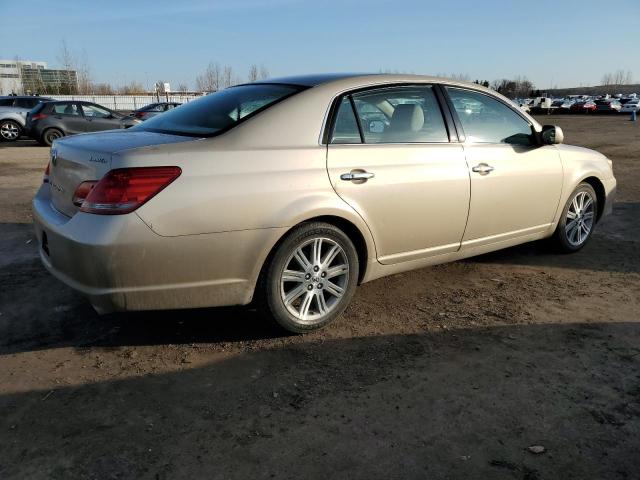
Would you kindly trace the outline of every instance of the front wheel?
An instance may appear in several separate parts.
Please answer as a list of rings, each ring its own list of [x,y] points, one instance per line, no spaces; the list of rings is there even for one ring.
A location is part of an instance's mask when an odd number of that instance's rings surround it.
[[[16,122],[12,120],[4,120],[0,122],[0,137],[2,140],[11,142],[16,141],[19,139],[22,133],[22,129],[21,125]]]
[[[597,196],[593,188],[590,184],[582,182],[574,191],[569,198],[563,210],[561,218],[553,237],[553,241],[555,245],[560,251],[569,253],[577,251],[584,247],[591,237],[595,226],[597,215]]]
[[[265,271],[258,294],[262,296],[261,308],[283,328],[294,333],[304,333],[324,327],[343,312],[353,296],[357,285],[359,269],[358,257],[355,247],[347,235],[335,226],[324,223],[307,223],[295,228],[286,238],[277,249]]]

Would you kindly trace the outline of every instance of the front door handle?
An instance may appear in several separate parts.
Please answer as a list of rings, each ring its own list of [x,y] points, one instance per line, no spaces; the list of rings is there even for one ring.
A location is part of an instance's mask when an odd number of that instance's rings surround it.
[[[344,173],[340,175],[341,180],[348,181],[366,181],[374,177],[375,175],[374,173],[363,171],[353,171],[348,173]]]
[[[494,170],[494,167],[491,166],[485,163],[481,163],[477,165],[473,167],[472,166],[472,171],[478,173],[483,176],[488,174]]]

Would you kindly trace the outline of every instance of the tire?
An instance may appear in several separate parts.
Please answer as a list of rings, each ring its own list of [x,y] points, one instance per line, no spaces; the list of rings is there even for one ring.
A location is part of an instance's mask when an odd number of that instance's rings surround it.
[[[583,182],[576,188],[570,196],[562,212],[560,220],[552,238],[553,246],[559,251],[563,253],[572,253],[581,250],[588,242],[591,238],[596,225],[598,206],[598,199],[595,191],[590,184]]]
[[[17,141],[23,133],[23,129],[20,124],[12,120],[7,120],[0,121],[0,139],[4,141],[11,142]]]
[[[257,292],[259,309],[287,331],[294,333],[305,333],[319,329],[327,325],[342,313],[352,299],[358,282],[359,266],[357,251],[349,237],[337,227],[326,223],[315,222],[302,224],[290,232],[277,248],[263,270]]]
[[[42,143],[50,147],[56,139],[61,138],[65,136],[63,132],[59,129],[55,128],[48,128],[43,132],[42,137]]]

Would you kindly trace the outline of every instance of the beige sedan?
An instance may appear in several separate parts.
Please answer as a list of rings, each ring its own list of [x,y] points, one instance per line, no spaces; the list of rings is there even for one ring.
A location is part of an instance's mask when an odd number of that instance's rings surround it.
[[[80,135],[55,141],[43,184],[32,202],[42,261],[52,274],[87,297],[99,312],[254,304],[289,331],[303,332],[322,327],[339,315],[348,304],[357,285],[387,275],[459,259],[550,237],[560,252],[576,252],[588,242],[598,221],[611,210],[616,184],[610,160],[595,151],[561,144],[564,136],[558,127],[543,127],[501,95],[476,85],[429,77],[397,75],[320,75],[277,79],[233,87],[165,113],[129,130]]]

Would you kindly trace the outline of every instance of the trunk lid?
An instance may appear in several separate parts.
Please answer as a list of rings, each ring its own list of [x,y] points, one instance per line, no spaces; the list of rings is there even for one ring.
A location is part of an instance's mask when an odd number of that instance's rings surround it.
[[[111,168],[114,154],[125,151],[148,146],[182,142],[194,140],[193,137],[180,136],[141,131],[117,131],[80,135],[57,140],[51,150],[51,161],[49,177],[49,182],[51,190],[52,205],[60,212],[70,217],[76,214],[79,208],[73,204],[73,196],[78,186],[85,181],[100,180]]]

